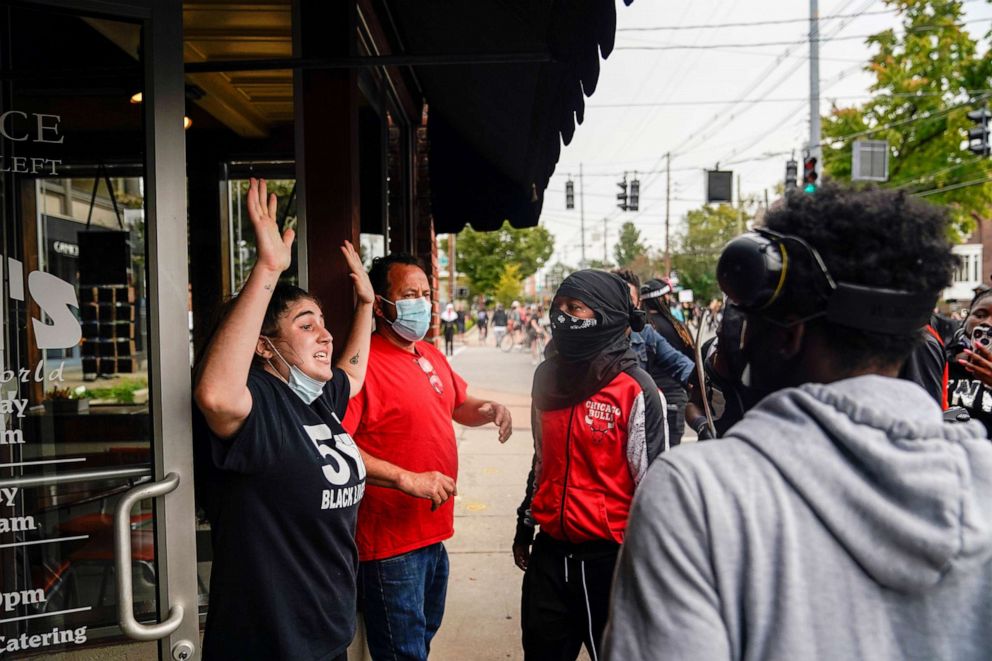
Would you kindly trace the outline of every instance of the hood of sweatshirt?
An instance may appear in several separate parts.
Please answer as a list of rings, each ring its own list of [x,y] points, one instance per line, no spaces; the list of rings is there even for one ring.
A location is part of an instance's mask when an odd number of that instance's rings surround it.
[[[939,406],[915,383],[872,375],[784,390],[767,397],[728,433],[762,452],[862,569],[882,586],[904,593],[922,592],[936,586],[948,572],[968,570],[992,557],[992,446],[980,422],[945,424]]]

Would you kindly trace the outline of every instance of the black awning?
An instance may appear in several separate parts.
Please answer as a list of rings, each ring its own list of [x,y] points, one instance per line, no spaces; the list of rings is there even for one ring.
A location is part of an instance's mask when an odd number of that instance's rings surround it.
[[[561,143],[568,144],[584,115],[584,97],[595,92],[601,59],[612,52],[616,25],[615,0],[473,0],[469,2],[410,0],[388,1],[405,53],[455,56],[530,53],[546,53],[551,59],[541,62],[451,64],[413,67],[428,103],[429,168],[435,229],[439,233],[457,232],[467,224],[478,230],[495,230],[506,220],[519,229],[537,225],[545,191],[559,157]]]

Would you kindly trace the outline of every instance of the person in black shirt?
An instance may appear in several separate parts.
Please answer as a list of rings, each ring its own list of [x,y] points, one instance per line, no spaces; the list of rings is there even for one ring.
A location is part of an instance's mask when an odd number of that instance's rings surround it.
[[[671,294],[672,288],[670,284],[657,279],[647,280],[641,290],[640,299],[648,316],[648,322],[670,345],[683,354],[690,360],[695,361],[695,352],[692,338],[686,326],[674,317],[668,307],[666,300]],[[652,375],[664,395],[667,406],[667,420],[671,445],[677,445],[684,431],[685,423],[685,409],[688,399],[687,392],[682,382],[663,371],[654,371]]]
[[[968,316],[947,347],[949,369],[947,393],[950,407],[960,406],[967,410],[972,419],[977,419],[984,424],[990,437],[992,437],[992,354],[987,347],[972,342],[972,337],[979,326],[992,324],[992,288],[978,291],[970,304]]]
[[[204,486],[208,494],[204,504],[212,526],[214,553],[203,659],[283,659],[342,660],[355,633],[357,550],[354,537],[358,506],[365,489],[365,468],[358,448],[340,424],[350,396],[359,393],[364,383],[371,330],[373,291],[358,254],[347,240],[342,248],[358,300],[350,336],[338,363],[332,363],[332,337],[325,327],[319,302],[299,288],[278,284],[280,274],[290,265],[293,230],[280,233],[276,220],[276,199],[266,195],[266,183],[251,179],[247,206],[257,239],[258,259],[247,281],[215,332],[199,370],[194,396],[209,431],[209,461],[212,479]]]
[[[495,343],[497,347],[500,345],[503,335],[507,332],[508,320],[508,316],[501,303],[497,303],[492,320],[492,325],[494,333]]]

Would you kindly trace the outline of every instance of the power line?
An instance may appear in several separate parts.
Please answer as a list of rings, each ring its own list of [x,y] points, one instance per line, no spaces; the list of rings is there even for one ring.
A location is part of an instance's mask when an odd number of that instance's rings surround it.
[[[919,197],[923,197],[953,190],[992,182],[992,177],[981,179],[977,179],[950,185],[935,189],[914,193],[911,195]]]
[[[600,104],[588,104],[585,108],[613,108],[681,106],[708,105],[716,105],[730,103],[785,103],[804,102],[808,101],[808,97],[793,97],[789,98],[748,98],[719,100],[715,99],[703,100],[610,103]],[[946,96],[944,92],[909,92],[905,93],[897,93],[873,95],[869,93],[859,94],[830,96],[829,99],[869,99],[904,98],[908,99]],[[962,90],[962,92],[972,94],[982,94],[992,91],[987,89],[979,90]]]
[[[761,21],[706,24],[666,26],[660,26],[625,28],[617,28],[617,32],[673,31],[711,29],[773,25],[796,23],[809,23],[809,17],[803,18],[769,20]],[[853,14],[837,14],[819,17],[821,21],[844,18],[888,14],[899,11],[895,9],[888,9],[869,12],[864,12]]]
[[[976,164],[984,159],[982,156],[976,156],[967,160],[910,178],[890,182],[890,185],[895,188],[904,188],[917,183],[921,183],[936,176],[959,168]]]
[[[720,119],[725,119],[725,115],[741,104],[731,103],[724,109],[718,112],[707,122],[691,133],[673,148],[666,151],[678,156],[681,150],[695,141],[697,146],[707,141],[726,125],[714,127]],[[743,90],[749,90],[762,84],[772,72],[780,66],[800,46],[791,44],[772,65],[764,70],[752,81]],[[772,86],[765,90],[765,94],[781,86],[802,64],[801,59],[800,62],[790,70]],[[846,27],[854,18],[849,18],[840,22],[828,36],[833,36]],[[864,13],[876,0],[868,0],[860,6],[857,13]],[[854,0],[848,0],[838,12],[844,11],[853,4]],[[650,186],[654,179],[650,178],[642,185],[642,190]],[[662,161],[660,157],[652,169],[657,169]],[[732,113],[729,117],[730,123],[738,116]]]
[[[861,40],[870,38],[878,35],[878,33],[863,35],[851,35],[823,37],[813,40],[808,39],[793,41],[752,42],[707,44],[668,44],[629,46],[616,46],[613,50],[630,50],[650,51],[673,50],[707,50],[717,48],[745,48],[779,46],[790,46],[807,44],[811,42],[820,43],[839,41]],[[992,21],[992,17],[974,19],[960,23],[955,23],[944,25],[928,25],[912,26],[906,29],[905,33],[915,33],[934,32],[954,28],[962,28],[971,23]]]

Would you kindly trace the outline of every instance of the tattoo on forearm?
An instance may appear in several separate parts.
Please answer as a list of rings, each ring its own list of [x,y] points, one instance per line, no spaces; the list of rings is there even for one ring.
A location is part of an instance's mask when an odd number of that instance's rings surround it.
[[[360,353],[361,352],[357,353],[349,359],[349,363],[353,365],[357,365],[359,361],[360,357]]]

